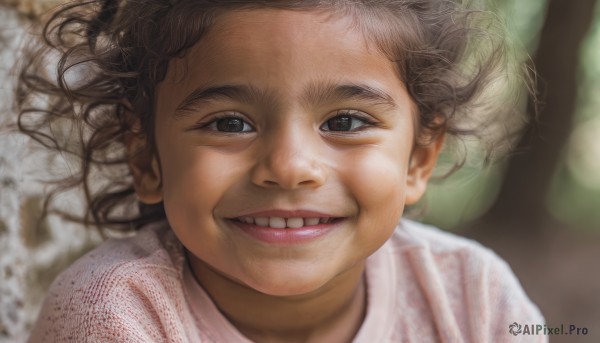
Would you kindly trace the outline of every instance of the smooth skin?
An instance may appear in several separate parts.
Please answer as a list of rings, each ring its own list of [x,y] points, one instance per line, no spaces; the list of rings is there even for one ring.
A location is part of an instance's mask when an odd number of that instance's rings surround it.
[[[193,274],[223,313],[244,335],[257,342],[349,342],[356,335],[365,316],[366,304],[364,274],[365,260],[386,242],[400,220],[405,205],[417,202],[424,192],[442,144],[441,137],[425,147],[415,147],[415,105],[408,94],[394,63],[366,40],[365,35],[354,27],[351,18],[324,12],[259,9],[225,13],[218,18],[213,29],[182,58],[171,61],[166,79],[158,86],[156,105],[156,156],[137,157],[130,162],[138,198],[145,203],[163,202],[171,228],[186,248]],[[240,216],[268,210],[294,210],[317,211],[339,219],[328,233],[313,240],[296,244],[268,244],[248,236],[233,221]],[[129,151],[136,151],[146,144],[142,136],[132,136],[128,142]]]

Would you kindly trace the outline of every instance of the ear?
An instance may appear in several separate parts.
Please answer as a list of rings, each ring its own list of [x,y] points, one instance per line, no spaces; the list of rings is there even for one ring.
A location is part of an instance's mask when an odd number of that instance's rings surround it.
[[[444,141],[444,134],[439,134],[432,140],[425,145],[416,145],[411,156],[407,178],[407,183],[405,191],[405,200],[407,205],[412,205],[419,201],[425,192],[426,190],[428,181],[433,171],[442,148]]]
[[[132,129],[125,134],[124,141],[126,147],[128,158],[128,165],[133,176],[136,195],[141,202],[147,204],[156,204],[162,202],[162,193],[161,172],[159,163],[157,157],[152,153],[152,149],[149,149],[146,136],[142,133],[141,126],[138,120],[134,125]]]

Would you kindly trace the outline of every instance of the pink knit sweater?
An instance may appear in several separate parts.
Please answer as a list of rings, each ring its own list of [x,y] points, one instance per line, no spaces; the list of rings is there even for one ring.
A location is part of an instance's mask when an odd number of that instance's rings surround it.
[[[514,336],[509,333],[509,325],[514,322],[521,324],[543,324],[543,316],[527,297],[507,264],[489,250],[476,243],[419,223],[403,220],[390,240],[368,259],[366,273],[368,293],[367,315],[354,341],[362,343],[406,342],[547,342],[546,336]],[[219,311],[204,290],[197,284],[185,262],[182,246],[164,223],[147,227],[133,237],[119,240],[109,240],[79,260],[55,280],[48,294],[29,342],[197,342],[244,343],[249,342]]]

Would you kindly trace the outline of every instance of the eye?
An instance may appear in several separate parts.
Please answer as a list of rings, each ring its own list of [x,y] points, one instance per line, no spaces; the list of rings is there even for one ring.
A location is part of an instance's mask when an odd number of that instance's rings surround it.
[[[324,131],[349,132],[356,131],[366,126],[373,125],[373,123],[367,119],[363,117],[356,114],[362,112],[354,111],[349,111],[343,112],[339,111],[337,116],[330,118],[319,128]]]
[[[230,133],[240,133],[251,132],[255,129],[241,117],[230,115],[226,116],[220,117],[205,125],[203,127],[210,130],[215,131]]]

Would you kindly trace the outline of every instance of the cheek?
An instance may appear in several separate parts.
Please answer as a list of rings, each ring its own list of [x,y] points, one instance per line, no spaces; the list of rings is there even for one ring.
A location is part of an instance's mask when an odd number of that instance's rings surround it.
[[[345,163],[346,167],[345,176],[347,185],[349,184],[357,200],[367,207],[394,199],[399,193],[403,194],[406,182],[408,166],[408,157],[405,157],[400,153],[389,152],[384,150],[371,150],[354,156]]]
[[[163,195],[164,203],[170,222],[177,223],[184,219],[188,223],[196,223],[200,220],[211,218],[215,207],[224,194],[239,178],[235,162],[232,158],[205,147],[193,147],[170,151],[165,151],[161,156],[161,163],[163,167]],[[187,146],[174,144],[173,146]]]
[[[368,151],[364,155],[353,158],[353,162],[349,162],[349,167],[346,172],[347,184],[349,189],[359,208],[359,227],[366,227],[373,231],[373,226],[385,232],[393,229],[399,221],[403,211],[405,202],[405,191],[408,157],[401,152],[385,151]]]

